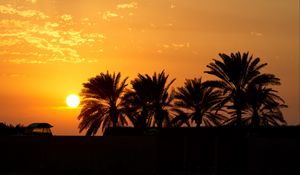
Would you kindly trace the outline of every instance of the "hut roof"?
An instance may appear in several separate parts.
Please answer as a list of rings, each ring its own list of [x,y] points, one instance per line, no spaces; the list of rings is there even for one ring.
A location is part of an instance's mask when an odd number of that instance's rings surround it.
[[[48,123],[33,123],[29,125],[28,124],[28,128],[49,128],[54,127]]]

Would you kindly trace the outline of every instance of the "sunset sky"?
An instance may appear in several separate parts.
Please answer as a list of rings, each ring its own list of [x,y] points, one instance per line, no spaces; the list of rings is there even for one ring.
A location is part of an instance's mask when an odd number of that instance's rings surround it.
[[[276,88],[285,100],[289,107],[283,111],[288,124],[292,125],[299,124],[299,87],[300,74],[299,69],[299,0],[160,0],[37,0],[0,0],[0,122],[28,125],[33,122],[46,122],[54,124],[53,133],[57,135],[78,135],[78,122],[77,117],[81,108],[72,109],[66,106],[65,101],[66,96],[71,93],[79,93],[84,82],[101,72],[121,72],[123,77],[129,76],[131,80],[139,73],[147,73],[151,74],[155,71],[165,70],[172,78],[176,78],[174,87],[181,86],[186,78],[202,77],[206,79],[212,78],[202,72],[207,71],[206,65],[211,62],[213,58],[219,58],[218,53],[244,52],[248,51],[269,65],[263,70],[268,73],[274,73],[281,79],[282,85]]]

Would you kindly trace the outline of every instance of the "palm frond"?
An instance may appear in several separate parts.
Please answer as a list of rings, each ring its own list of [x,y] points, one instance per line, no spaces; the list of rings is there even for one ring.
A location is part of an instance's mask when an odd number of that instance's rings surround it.
[[[122,99],[123,92],[124,92],[127,85],[126,83],[127,77],[121,82],[121,73],[115,73],[111,74],[107,71],[106,73],[101,73],[95,77],[91,78],[87,82],[83,84],[83,88],[81,93],[82,99],[83,99],[81,103],[82,107],[81,112],[78,117],[78,120],[81,120],[79,127],[79,131],[81,132],[86,129],[87,130],[86,135],[95,135],[99,128],[103,131],[112,124],[113,126],[122,125],[127,125],[127,121],[125,123],[123,117],[125,117],[122,113],[123,104]]]

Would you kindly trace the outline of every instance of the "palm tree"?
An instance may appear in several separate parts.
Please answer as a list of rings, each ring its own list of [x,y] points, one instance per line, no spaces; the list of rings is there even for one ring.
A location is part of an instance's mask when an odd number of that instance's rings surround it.
[[[248,116],[248,121],[250,121],[250,125],[254,127],[263,126],[270,126],[268,125],[278,126],[287,123],[284,119],[282,114],[281,109],[287,107],[284,103],[285,103],[283,99],[280,96],[276,95],[277,91],[276,91],[261,84],[259,85],[249,85],[247,93],[247,101],[249,106],[249,110],[251,114],[249,118]],[[279,79],[274,77],[269,77],[274,79],[273,83],[275,83],[280,84]]]
[[[183,127],[181,126],[191,127],[190,117],[188,113],[187,115],[187,112],[182,109],[175,106],[174,107],[172,110],[174,112],[173,116],[174,115],[173,119],[171,121],[171,126],[174,127]]]
[[[141,128],[152,127],[156,126],[159,128],[161,128],[169,123],[169,113],[168,109],[170,106],[172,99],[172,95],[168,91],[171,85],[176,79],[171,80],[171,82],[167,83],[168,77],[163,70],[162,72],[157,74],[156,71],[152,77],[147,74],[143,75],[138,73],[138,77],[131,82],[132,86],[132,90],[129,90],[124,97],[124,103],[128,108],[129,114],[131,117],[135,126]]]
[[[175,97],[175,106],[179,109],[181,109],[178,116],[173,119],[178,121],[178,117],[184,120],[190,119],[193,122],[197,124],[195,125],[199,128],[203,121],[206,126],[219,125],[226,118],[222,115],[217,113],[220,103],[222,92],[212,87],[206,86],[205,82],[202,82],[200,77],[199,79],[196,78],[191,80],[186,80],[186,81],[183,87],[178,88],[178,92],[176,92]],[[182,114],[183,110],[186,115]]]
[[[95,135],[100,127],[103,133],[106,128],[111,126],[114,127],[126,125],[128,124],[128,120],[124,114],[123,115],[124,108],[121,104],[121,98],[126,86],[127,86],[126,82],[127,78],[121,81],[121,73],[114,74],[116,73],[111,74],[107,72],[96,76],[88,80],[88,82],[83,84],[83,88],[81,94],[83,99],[81,104],[82,108],[78,118],[81,122],[80,121],[79,128],[80,132],[87,129],[86,135]]]
[[[259,121],[257,125],[254,124],[256,123],[251,124],[255,127],[260,126],[279,126],[286,125],[287,123],[284,119],[283,114],[281,110],[281,108],[286,108],[287,106],[288,105],[280,104],[268,104],[270,105],[265,105],[260,108],[258,113]],[[252,116],[252,120],[253,122],[253,118]]]
[[[140,83],[135,83],[132,80],[133,90],[127,90],[123,98],[123,105],[127,107],[125,111],[126,115],[130,118],[134,125],[134,127],[139,128],[145,129],[147,126],[147,122],[148,116],[150,112],[150,106],[148,96],[146,95],[149,91],[150,90],[146,88],[148,87],[143,88],[144,85]]]
[[[210,70],[204,72],[215,76],[220,80],[211,81],[209,82],[211,86],[221,88],[226,97],[222,101],[224,106],[227,102],[231,102],[232,106],[230,107],[234,110],[233,114],[236,118],[235,122],[237,126],[242,126],[242,117],[243,109],[246,109],[247,105],[247,101],[246,97],[248,85],[257,85],[261,84],[265,85],[272,84],[277,84],[277,80],[273,82],[276,78],[271,74],[262,74],[259,70],[267,65],[267,63],[260,64],[260,58],[253,58],[253,56],[249,57],[249,53],[242,53],[238,52],[236,53],[231,53],[231,56],[224,54],[219,54],[222,60],[222,61],[215,60],[207,66]]]

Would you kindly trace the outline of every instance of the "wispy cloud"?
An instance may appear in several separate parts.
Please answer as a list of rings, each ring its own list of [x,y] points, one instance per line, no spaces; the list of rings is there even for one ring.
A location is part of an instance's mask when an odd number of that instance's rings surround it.
[[[82,21],[89,21],[89,18],[85,17],[87,18],[83,18]]]
[[[156,52],[159,54],[171,52],[179,51],[183,49],[189,49],[190,47],[190,43],[188,42],[175,42],[173,43],[169,43],[157,44],[157,48]]]
[[[65,21],[69,21],[73,19],[73,16],[66,14],[59,17],[60,21],[53,22],[50,17],[45,18],[31,19],[34,15],[24,15],[24,12],[32,11],[34,10],[24,10],[21,12],[11,5],[0,6],[0,13],[4,15],[4,19],[0,20],[0,28],[2,32],[0,34],[0,61],[22,64],[23,63],[38,64],[60,62],[79,63],[90,60],[86,58],[79,52],[82,47],[90,47],[94,44],[101,42],[105,39],[104,35],[100,33],[84,32],[78,29],[77,30],[72,27],[66,30],[66,28],[62,25]],[[27,18],[12,18],[10,15],[18,15]],[[34,11],[34,14],[43,14],[42,16],[47,16],[43,13],[38,11]],[[5,16],[9,14],[8,18],[5,20]],[[19,50],[13,52],[10,50]],[[71,25],[75,25],[72,22]]]
[[[132,3],[119,4],[117,5],[117,9],[126,9],[137,8],[137,3],[135,2],[130,2]]]
[[[18,64],[46,64],[49,62],[40,60],[32,59],[10,59],[8,60],[3,61],[6,62]]]
[[[37,1],[38,0],[25,0],[25,1],[35,4]]]
[[[115,18],[119,16],[119,15],[113,12],[109,11],[105,11],[102,15],[102,19],[108,21],[109,21],[113,18]]]
[[[61,19],[65,21],[69,21],[72,20],[72,16],[68,14],[65,14],[61,16]]]
[[[48,16],[41,12],[36,10],[19,10],[15,8],[8,4],[6,5],[0,5],[0,12],[1,14],[14,15],[18,15],[22,17],[28,18],[33,17],[37,17],[43,19],[49,18]]]
[[[182,43],[174,43],[166,44],[168,43],[164,44],[158,44],[158,47],[165,49],[171,49],[176,50],[184,48],[188,48],[190,47],[190,43],[188,42],[184,42]]]
[[[265,36],[261,33],[257,32],[250,32],[251,37],[252,36],[259,37]]]
[[[184,43],[173,43],[171,44],[174,49],[185,48],[189,48],[190,47],[190,43],[188,42]]]
[[[85,17],[86,18],[82,18],[81,21],[81,25],[90,26],[95,26],[96,24],[96,22],[92,22],[89,18]]]
[[[17,44],[21,42],[19,39],[8,38],[7,40],[4,40],[0,42],[0,47],[3,46],[12,46]],[[1,51],[0,53],[1,55]]]

